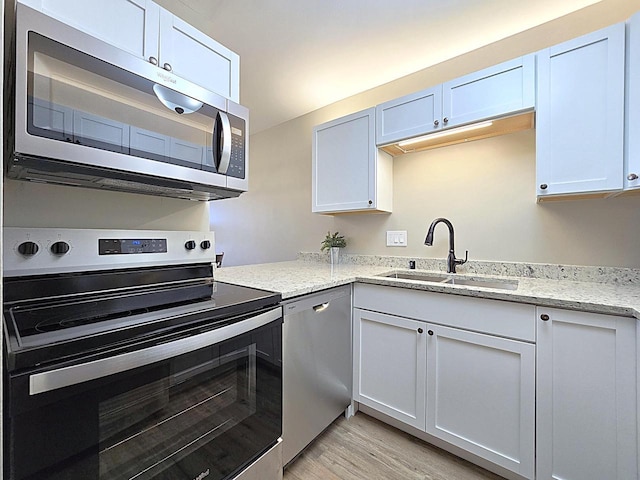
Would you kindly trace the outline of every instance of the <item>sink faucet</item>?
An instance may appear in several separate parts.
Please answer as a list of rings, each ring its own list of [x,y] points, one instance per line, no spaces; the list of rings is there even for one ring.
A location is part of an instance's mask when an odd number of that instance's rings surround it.
[[[468,249],[466,252],[464,260],[455,258],[454,243],[454,229],[452,223],[445,218],[436,218],[430,225],[425,241],[425,245],[432,246],[433,242],[434,229],[438,223],[442,223],[446,224],[449,230],[449,251],[447,259],[447,273],[456,273],[456,265],[461,265],[467,262],[468,258]]]

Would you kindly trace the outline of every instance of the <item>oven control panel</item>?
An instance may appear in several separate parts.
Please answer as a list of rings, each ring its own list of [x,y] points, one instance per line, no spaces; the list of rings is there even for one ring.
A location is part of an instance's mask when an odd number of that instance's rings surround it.
[[[111,239],[102,239],[98,239],[99,255],[141,254],[146,253],[167,253],[167,238],[161,238]]]
[[[5,227],[3,233],[3,275],[12,276],[85,271],[179,264],[204,263],[214,263],[215,257],[214,232],[176,231],[78,229],[31,228]]]

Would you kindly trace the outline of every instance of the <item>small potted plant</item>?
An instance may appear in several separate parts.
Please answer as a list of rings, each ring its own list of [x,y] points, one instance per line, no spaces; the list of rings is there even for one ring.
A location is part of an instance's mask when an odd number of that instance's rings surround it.
[[[330,252],[331,264],[334,265],[339,263],[339,258],[340,248],[346,247],[346,241],[344,236],[339,235],[339,231],[332,234],[329,230],[326,236],[321,245],[321,252],[328,249]]]

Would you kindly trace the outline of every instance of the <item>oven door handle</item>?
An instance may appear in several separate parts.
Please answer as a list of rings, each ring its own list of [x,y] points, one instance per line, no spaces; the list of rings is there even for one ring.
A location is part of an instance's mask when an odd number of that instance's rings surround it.
[[[36,395],[130,370],[197,350],[238,336],[265,325],[282,317],[281,306],[242,321],[199,334],[143,349],[49,371],[31,375],[29,379],[30,395]]]

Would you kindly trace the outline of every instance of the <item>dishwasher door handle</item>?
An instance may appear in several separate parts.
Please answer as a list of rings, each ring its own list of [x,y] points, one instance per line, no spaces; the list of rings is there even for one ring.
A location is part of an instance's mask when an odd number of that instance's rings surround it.
[[[312,307],[314,311],[314,312],[319,313],[329,308],[331,302],[329,301],[314,306]]]

